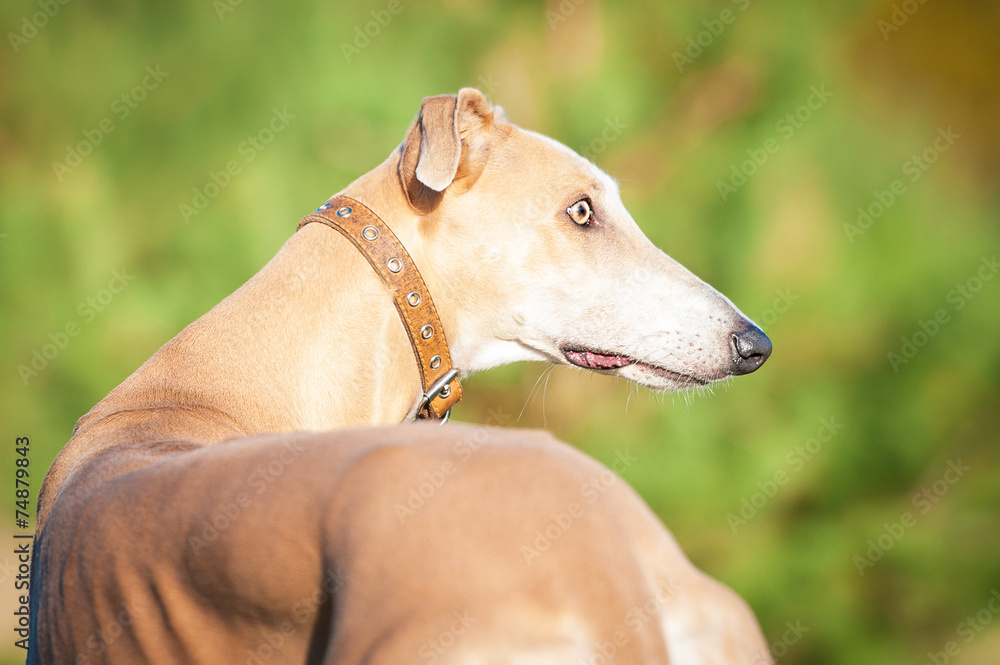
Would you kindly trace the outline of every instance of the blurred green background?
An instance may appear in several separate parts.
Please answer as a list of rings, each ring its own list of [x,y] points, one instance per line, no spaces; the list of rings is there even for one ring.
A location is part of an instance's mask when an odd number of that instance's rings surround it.
[[[516,121],[584,152],[621,181],[623,199],[650,239],[728,296],[767,330],[776,349],[764,369],[707,395],[660,396],[616,380],[563,368],[518,364],[472,377],[455,416],[461,420],[546,428],[608,463],[624,450],[640,459],[623,473],[664,520],[697,565],[735,588],[755,609],[780,663],[1000,663],[1000,603],[1000,523],[1000,280],[997,275],[1000,151],[1000,7],[984,0],[826,3],[507,1],[266,3],[255,0],[153,2],[14,0],[0,6],[5,43],[0,49],[0,344],[4,351],[0,396],[4,533],[16,533],[11,503],[15,435],[31,436],[33,492],[77,419],[173,335],[245,281],[275,253],[302,215],[379,162],[399,143],[423,96],[479,86]],[[24,660],[12,646],[13,557],[2,553],[2,663]],[[292,115],[267,142],[252,143],[276,111]],[[232,159],[241,171],[218,191],[207,184]],[[206,202],[194,216],[180,208]]]

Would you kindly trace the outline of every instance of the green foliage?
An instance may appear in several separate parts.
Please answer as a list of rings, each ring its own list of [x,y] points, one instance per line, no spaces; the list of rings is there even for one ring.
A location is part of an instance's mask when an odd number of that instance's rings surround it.
[[[1000,414],[1000,281],[988,266],[1000,246],[996,195],[998,76],[993,9],[972,15],[965,3],[927,3],[891,31],[892,3],[601,3],[596,1],[447,3],[442,7],[412,2],[269,3],[232,0],[169,3],[68,2],[21,44],[39,4],[21,0],[0,7],[9,49],[0,63],[0,344],[7,354],[0,384],[4,447],[20,434],[32,437],[33,492],[76,420],[174,334],[246,280],[273,255],[305,212],[378,163],[397,145],[423,96],[480,86],[519,124],[546,133],[588,154],[621,181],[624,201],[652,240],[723,292],[765,327],[776,348],[763,370],[704,396],[655,396],[614,380],[560,368],[539,381],[541,366],[506,367],[471,379],[457,418],[477,422],[499,417],[509,426],[543,426],[608,463],[625,450],[639,459],[622,473],[664,520],[695,563],[737,589],[755,609],[783,664],[922,662],[954,640],[965,663],[993,663],[1000,648],[1000,622],[992,618],[967,642],[959,624],[983,609],[1000,583],[1000,464],[996,445]],[[234,160],[240,171],[197,214],[185,214],[217,174]],[[18,372],[64,333],[67,341],[35,376]],[[268,143],[252,144],[275,112],[293,115]],[[932,148],[938,153],[924,171],[911,158]],[[867,229],[860,226],[858,208],[878,208]],[[809,629],[785,644],[786,621]],[[944,149],[935,139],[950,127],[960,136]],[[600,136],[609,121],[625,127],[609,141]],[[958,461],[969,467],[953,484],[946,473]],[[135,277],[116,293],[115,270]],[[872,543],[879,558],[858,570]],[[909,512],[914,525],[897,527]]]

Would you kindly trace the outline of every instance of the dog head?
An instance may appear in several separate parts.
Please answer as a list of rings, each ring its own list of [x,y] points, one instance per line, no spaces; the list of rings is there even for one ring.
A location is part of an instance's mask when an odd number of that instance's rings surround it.
[[[518,360],[544,360],[619,375],[660,391],[684,389],[757,370],[772,352],[769,338],[725,297],[653,245],[643,234],[621,202],[616,182],[592,163],[556,141],[515,126],[476,89],[462,89],[458,94],[426,98],[395,157],[400,187],[417,226],[410,248],[426,279],[445,322],[456,365],[468,372]]]

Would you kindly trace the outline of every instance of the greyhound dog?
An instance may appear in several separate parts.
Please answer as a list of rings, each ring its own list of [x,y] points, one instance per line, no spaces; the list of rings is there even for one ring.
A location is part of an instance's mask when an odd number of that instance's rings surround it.
[[[731,663],[772,662],[756,620],[737,596],[693,567],[651,511],[614,473],[542,432],[400,422],[422,414],[437,417],[460,395],[459,376],[516,360],[542,360],[618,375],[658,390],[682,390],[754,371],[770,356],[771,342],[732,303],[649,243],[625,210],[613,181],[593,164],[551,139],[516,127],[476,89],[425,99],[403,142],[384,163],[355,181],[305,222],[270,262],[244,285],[170,341],[85,416],[49,471],[40,493],[32,581],[29,663]],[[358,243],[392,235],[401,247],[380,273]],[[401,299],[390,274],[410,271],[423,281]],[[406,307],[430,307],[431,323],[409,330]],[[336,217],[369,219],[350,233],[337,226]],[[419,347],[426,342],[442,344],[425,364]]]

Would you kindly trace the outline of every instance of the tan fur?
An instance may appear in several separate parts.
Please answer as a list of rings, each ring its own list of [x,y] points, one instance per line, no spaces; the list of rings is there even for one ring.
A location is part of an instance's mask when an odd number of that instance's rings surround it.
[[[390,295],[358,252],[336,232],[314,223],[299,230],[256,276],[169,342],[84,417],[45,480],[40,499],[34,578],[31,662],[132,663],[385,663],[430,662],[427,644],[463,624],[451,647],[432,658],[441,663],[592,662],[609,640],[617,663],[770,663],[761,632],[741,600],[696,570],[640,499],[609,471],[544,434],[447,425],[344,429],[401,422],[421,392],[417,369]],[[365,203],[390,224],[421,270],[441,314],[455,365],[466,373],[519,359],[566,362],[561,345],[569,342],[634,357],[644,362],[610,371],[663,390],[686,387],[684,375],[708,382],[734,374],[733,333],[752,326],[727,300],[650,244],[626,212],[609,177],[556,142],[513,126],[476,91],[466,89],[453,98],[429,98],[397,152],[342,192]],[[537,559],[524,555],[557,517],[577,502],[582,510]],[[585,195],[600,209],[601,226],[583,230],[565,216],[565,209]],[[431,494],[408,514],[409,492],[430,481]],[[582,489],[596,477],[603,483],[595,501]],[[454,614],[468,611],[476,620],[466,627]],[[648,619],[632,628],[636,610]]]

